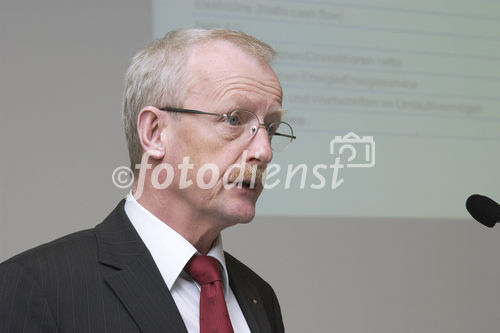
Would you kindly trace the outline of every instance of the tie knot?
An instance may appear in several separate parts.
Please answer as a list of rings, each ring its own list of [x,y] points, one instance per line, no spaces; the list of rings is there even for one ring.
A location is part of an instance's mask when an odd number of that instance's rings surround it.
[[[197,283],[201,285],[211,283],[215,281],[221,281],[221,278],[219,270],[219,265],[217,259],[210,256],[193,256],[185,266],[185,270]]]

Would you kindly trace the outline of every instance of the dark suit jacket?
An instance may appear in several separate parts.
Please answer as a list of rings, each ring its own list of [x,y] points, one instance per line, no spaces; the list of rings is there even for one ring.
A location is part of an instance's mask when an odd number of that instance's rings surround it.
[[[149,252],[126,215],[123,200],[105,220],[94,228],[69,235],[16,256],[0,265],[0,332],[139,332],[187,332],[180,314],[168,289]],[[230,255],[225,253],[230,285],[252,332],[284,332],[279,304],[272,288],[254,272]]]

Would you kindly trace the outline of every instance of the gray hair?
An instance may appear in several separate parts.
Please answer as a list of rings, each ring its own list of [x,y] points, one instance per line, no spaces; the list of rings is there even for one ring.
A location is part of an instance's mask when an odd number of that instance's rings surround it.
[[[165,106],[182,107],[185,95],[185,66],[190,48],[196,45],[211,41],[221,40],[229,42],[240,48],[244,52],[259,62],[270,64],[276,53],[272,47],[250,35],[240,32],[215,29],[211,30],[197,29],[179,29],[168,32],[163,38],[156,40],[147,47],[136,54],[131,61],[126,74],[123,109],[122,116],[128,148],[130,161],[132,169],[141,162],[142,150],[137,131],[137,120],[140,110],[149,105],[159,107]]]

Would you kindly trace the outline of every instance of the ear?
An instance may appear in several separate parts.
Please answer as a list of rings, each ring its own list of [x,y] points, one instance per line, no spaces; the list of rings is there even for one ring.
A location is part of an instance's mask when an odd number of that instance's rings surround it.
[[[162,111],[152,106],[145,106],[140,112],[138,116],[137,125],[138,136],[142,147],[143,151],[148,153],[149,156],[154,159],[162,159],[165,154],[165,147],[161,139],[160,114]]]

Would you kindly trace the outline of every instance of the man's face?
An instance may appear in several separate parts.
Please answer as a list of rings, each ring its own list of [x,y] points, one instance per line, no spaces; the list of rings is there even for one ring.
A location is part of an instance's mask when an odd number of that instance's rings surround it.
[[[231,140],[224,130],[228,125],[226,121],[215,116],[183,114],[178,121],[171,122],[172,127],[167,125],[166,144],[166,161],[175,166],[181,163],[184,157],[189,157],[189,161],[195,167],[186,174],[194,184],[184,189],[174,188],[177,197],[183,203],[179,208],[190,210],[186,213],[204,218],[210,218],[223,226],[250,221],[254,217],[256,200],[262,191],[262,184],[258,180],[253,189],[246,186],[234,186],[228,189],[224,185],[224,174],[230,170],[232,165],[245,163],[249,167],[257,167],[264,170],[272,158],[272,152],[266,130],[262,128],[252,137],[246,136]],[[183,108],[216,113],[228,113],[240,109],[252,111],[258,116],[260,123],[268,124],[281,119],[281,109],[282,93],[280,84],[273,70],[268,65],[259,63],[228,42],[216,41],[197,46],[193,49],[187,63],[187,83],[186,96]],[[200,168],[209,163],[215,164],[219,171],[215,186],[207,189],[200,189],[197,184],[196,177]],[[209,170],[205,176],[207,184],[212,175]],[[174,183],[180,181],[178,170]],[[239,168],[232,171],[238,172]]]

